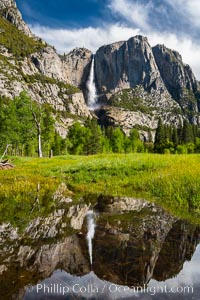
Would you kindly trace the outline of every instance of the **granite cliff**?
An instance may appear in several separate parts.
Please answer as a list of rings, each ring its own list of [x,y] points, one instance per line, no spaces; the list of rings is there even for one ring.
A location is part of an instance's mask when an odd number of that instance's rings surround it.
[[[173,50],[168,49],[163,45],[158,45],[152,48],[155,59],[157,65],[166,87],[169,92],[174,100],[176,100],[179,104],[184,113],[188,113],[188,117],[190,112],[194,112],[195,113],[199,111],[200,105],[200,87],[199,83],[195,77],[190,66],[183,63],[181,55],[177,52]]]
[[[149,128],[154,135],[159,117],[167,124],[178,126],[183,123],[183,119],[187,119],[194,124],[200,125],[200,86],[190,67],[184,64],[179,53],[162,45],[151,47],[146,37],[140,36],[135,36],[126,41],[117,42],[110,45],[104,45],[96,51],[94,64],[95,80],[98,96],[99,108],[96,112],[100,123],[104,125],[120,126],[127,134],[136,125],[144,139],[148,139]],[[81,123],[82,119],[93,115],[87,106],[87,82],[91,68],[92,52],[84,48],[77,48],[66,54],[60,55],[56,52],[55,48],[39,38],[34,36],[23,20],[14,0],[2,0],[0,4],[0,95],[10,98],[17,96],[21,91],[26,90],[34,101],[50,103],[57,113],[57,129],[64,137],[67,133],[67,129],[77,118]]]
[[[1,97],[12,98],[19,95],[25,89],[32,99],[42,103],[48,103],[53,107],[56,112],[56,127],[58,131],[62,136],[66,135],[68,127],[77,119],[81,122],[83,118],[92,116],[85,102],[83,94],[79,88],[81,80],[81,74],[78,80],[78,71],[74,74],[77,79],[69,78],[72,69],[69,61],[69,69],[66,61],[70,60],[66,57],[64,58],[57,54],[56,49],[39,38],[34,36],[23,20],[14,0],[3,0],[0,4],[0,93]],[[90,56],[89,50],[87,54],[87,60]],[[76,58],[79,66],[82,63]],[[80,73],[84,71],[80,66]]]
[[[156,129],[158,117],[162,117],[163,121],[168,124],[179,125],[185,117],[195,124],[199,124],[199,95],[200,87],[190,67],[184,64],[179,53],[169,49],[162,45],[158,45],[152,48],[149,44],[147,38],[142,36],[136,36],[126,41],[120,42],[104,46],[99,48],[95,56],[95,69],[96,83],[100,99],[106,106],[99,111],[100,119],[109,124],[116,125],[122,125],[125,131],[129,131],[133,126],[137,125],[138,127],[145,126]]]
[[[20,30],[22,31],[27,35],[31,37],[33,37],[33,35],[30,30],[29,28],[23,20],[20,12],[17,8],[17,6],[14,0],[2,0],[0,3],[0,11],[2,16],[7,20],[13,24]]]

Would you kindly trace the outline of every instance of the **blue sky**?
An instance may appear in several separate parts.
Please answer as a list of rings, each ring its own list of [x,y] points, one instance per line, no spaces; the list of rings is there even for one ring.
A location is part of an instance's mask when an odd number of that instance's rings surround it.
[[[94,52],[102,45],[121,40],[126,40],[132,36],[139,34],[147,36],[152,46],[159,43],[163,44],[180,52],[184,61],[192,66],[196,75],[200,78],[200,45],[199,41],[200,33],[200,0],[27,0],[16,0],[18,6],[23,15],[24,20],[28,23],[33,32],[55,46],[59,53],[68,52],[75,47],[86,47]]]
[[[81,27],[85,27],[89,26],[98,22],[97,20],[104,17],[104,8],[107,1],[95,0],[55,0],[28,0],[30,1],[22,0],[17,0],[18,7],[23,13],[24,18],[27,22],[32,24],[37,23],[55,28],[60,27],[74,28]]]

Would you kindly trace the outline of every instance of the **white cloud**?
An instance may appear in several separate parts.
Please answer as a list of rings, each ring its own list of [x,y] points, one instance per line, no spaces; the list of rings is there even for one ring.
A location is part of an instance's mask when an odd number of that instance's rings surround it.
[[[163,44],[167,47],[174,50],[178,51],[182,56],[183,62],[190,65],[195,75],[200,79],[200,44],[196,43],[194,43],[191,38],[190,40],[188,37],[179,37],[175,34],[167,33],[163,33],[151,32],[153,33],[149,33],[148,38],[151,45],[153,46],[157,44]]]
[[[108,6],[112,13],[122,17],[126,19],[127,21],[132,23],[136,26],[142,29],[146,29],[150,27],[150,25],[148,21],[148,17],[150,5],[149,3],[145,4],[140,3],[136,2],[132,2],[129,0],[111,0],[109,5]]]
[[[114,43],[114,42],[126,40],[133,36],[137,35],[139,33],[139,29],[135,29],[127,27],[117,24],[112,24],[102,28],[96,27],[98,28],[90,27],[78,29],[53,29],[45,27],[38,25],[29,25],[32,31],[38,36],[42,38],[50,44],[55,46],[58,51],[62,53],[64,52],[68,52],[76,47],[84,47],[89,49],[94,52],[101,46],[105,44]]]
[[[31,30],[37,35],[56,47],[57,50],[62,53],[69,51],[76,47],[85,47],[91,50],[95,53],[100,46],[127,39],[138,34],[144,35],[148,37],[151,46],[158,44],[163,44],[172,49],[176,50],[182,55],[183,61],[191,66],[195,75],[200,79],[200,59],[199,55],[200,51],[200,43],[195,43],[192,38],[185,35],[179,36],[177,34],[168,32],[160,32],[156,29],[152,28],[150,23],[149,14],[152,7],[152,2],[148,1],[146,5],[138,2],[132,2],[129,0],[110,0],[108,8],[115,14],[121,16],[125,21],[129,21],[129,26],[121,24],[104,24],[100,27],[91,27],[76,29],[54,29],[37,25],[30,25]],[[170,4],[175,9],[180,11],[178,12],[183,14],[186,9],[193,18],[195,22],[200,24],[200,11],[198,7],[199,0],[163,0]]]
[[[200,273],[199,266],[200,246],[200,245],[198,245],[192,258],[191,261],[185,261],[185,262],[182,269],[179,274],[178,273],[176,277],[170,279],[166,279],[164,282],[160,281],[157,281],[153,279],[150,282],[150,286],[161,286],[159,287],[163,286],[163,289],[167,285],[168,289],[178,287],[191,286],[192,288],[192,285],[195,291],[195,284],[199,285],[199,279]]]
[[[104,28],[95,28],[91,27],[71,30],[67,29],[53,29],[46,27],[38,26],[30,26],[31,30],[38,36],[42,38],[52,45],[54,45],[60,53],[68,52],[76,47],[85,47],[91,50],[95,53],[100,46],[122,40],[126,40],[135,35],[140,34],[147,36],[151,46],[155,46],[157,44],[163,44],[169,48],[173,49],[177,51],[182,55],[183,61],[191,66],[196,76],[200,79],[200,59],[199,55],[200,51],[200,44],[196,44],[190,39],[186,37],[181,38],[174,34],[168,33],[148,32],[142,31],[137,28],[133,28],[127,27],[117,24],[113,25],[110,25]]]
[[[200,4],[199,0],[179,0],[173,1],[175,0],[165,0],[167,3],[171,5],[174,10],[175,10],[190,22],[190,24],[199,28],[200,28],[200,7],[199,9]]]

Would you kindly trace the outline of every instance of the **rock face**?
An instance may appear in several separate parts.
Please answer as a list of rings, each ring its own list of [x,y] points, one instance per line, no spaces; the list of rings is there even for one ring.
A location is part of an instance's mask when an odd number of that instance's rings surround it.
[[[160,280],[158,281],[163,281],[171,277],[174,277],[182,270],[183,266],[184,260],[190,261],[197,245],[198,241],[200,240],[200,236],[199,231],[195,229],[192,225],[184,224],[180,221],[175,223],[168,235],[166,239],[160,252],[159,258],[158,258],[154,272],[154,278]],[[177,240],[177,232],[179,237]]]
[[[38,72],[48,77],[50,77],[56,79],[60,81],[67,82],[66,77],[65,70],[62,62],[60,58],[53,48],[50,46],[44,47],[41,51],[37,53],[33,53],[30,58],[29,63],[27,70],[30,75],[30,68],[32,72],[32,74]],[[24,69],[26,75],[26,70],[24,67]]]
[[[126,119],[131,127],[136,125],[141,126],[141,122],[145,126],[153,125],[150,129],[154,129],[157,125],[156,121],[160,116],[166,124],[172,124],[177,125],[183,122],[183,116],[195,124],[199,124],[200,120],[199,115],[199,99],[200,91],[199,84],[189,66],[184,64],[180,55],[176,52],[159,45],[153,48],[149,44],[147,38],[142,36],[136,36],[126,41],[116,43],[99,48],[95,56],[95,76],[100,100],[112,106],[119,107],[114,109],[119,117],[114,117],[114,123],[121,126],[126,133],[127,129],[127,125],[120,121]],[[103,117],[104,121],[109,123],[110,115],[113,115],[113,108],[106,107],[106,113]],[[127,113],[125,117],[120,108],[121,108]],[[151,114],[147,110],[151,109]],[[103,115],[103,111],[101,111],[101,116]],[[146,111],[143,110],[146,106]]]
[[[199,84],[192,72],[191,68],[183,63],[181,56],[178,52],[169,49],[162,45],[158,45],[152,48],[149,44],[147,38],[142,36],[135,36],[127,41],[116,43],[99,48],[95,56],[95,69],[97,86],[100,93],[116,92],[120,90],[142,86],[144,90],[151,93],[153,89],[160,92],[165,98],[168,92],[172,98],[177,101],[184,97],[184,90],[188,90],[194,94],[194,96],[198,96],[199,88]]]
[[[135,36],[128,40],[100,47],[95,56],[94,71],[100,106],[106,104],[103,108],[97,111],[97,115],[100,119],[100,123],[115,126],[119,126],[127,133],[136,125],[140,130],[141,136],[147,139],[147,127],[154,133],[160,116],[164,123],[177,126],[183,123],[185,117],[192,123],[200,125],[200,87],[190,67],[183,64],[181,56],[177,52],[160,45],[152,48],[149,44],[147,38],[142,36]],[[62,116],[56,122],[56,127],[61,136],[66,136],[68,127],[74,123],[73,115],[78,116],[79,120],[83,117],[93,117],[86,104],[87,94],[87,82],[91,66],[92,52],[84,48],[77,48],[67,54],[58,55],[54,48],[38,38],[34,37],[30,30],[23,20],[14,0],[1,0],[0,5],[0,15],[9,22],[25,34],[28,45],[28,52],[20,57],[10,50],[8,44],[1,44],[0,49],[0,95],[11,98],[19,95],[20,91],[27,90],[33,100],[50,103]],[[68,88],[67,83],[80,89]],[[6,26],[0,30],[6,34]]]
[[[167,88],[173,99],[177,101],[183,109],[188,109],[195,112],[198,112],[200,87],[198,82],[195,77],[189,65],[184,65],[182,59],[181,55],[177,52],[169,49],[162,45],[158,45],[153,48],[153,53],[162,78]]]
[[[147,38],[142,36],[138,36],[131,38],[127,41],[101,47],[97,52],[95,58],[95,66],[97,86],[100,92],[113,91],[117,91],[123,89],[136,87],[138,85],[142,85],[146,90],[151,91],[151,88],[158,89],[163,92],[166,92],[166,89],[161,78],[160,73],[156,64],[153,54],[152,49],[149,44]]]
[[[65,72],[66,80],[71,84],[81,88],[84,89],[86,88],[86,83],[88,79],[90,68],[92,56],[92,52],[90,50],[83,48],[77,48],[70,52],[66,55],[62,56]]]
[[[0,5],[0,14],[6,19],[14,25],[20,30],[24,32],[24,34],[29,35],[27,36],[33,37],[33,35],[26,23],[23,21],[22,16],[16,5],[15,1],[13,0],[1,0]]]
[[[40,103],[48,103],[55,109],[58,114],[61,114],[59,118],[60,120],[56,127],[59,133],[64,137],[66,136],[68,126],[73,124],[74,118],[70,117],[75,114],[78,118],[87,117],[91,117],[91,114],[87,106],[82,92],[77,89],[72,88],[68,89],[68,85],[60,79],[64,77],[64,73],[62,68],[58,68],[60,62],[59,57],[50,47],[43,49],[43,54],[35,53],[23,59],[20,66],[12,56],[9,57],[9,62],[0,59],[0,68],[4,70],[4,71],[0,73],[0,95],[13,99],[12,98],[19,95],[22,91],[26,90],[32,99]],[[51,57],[51,61],[47,59],[46,55]],[[57,68],[53,68],[54,62]],[[40,70],[44,70],[41,73]],[[65,117],[62,117],[63,113]]]
[[[166,124],[170,124],[175,126],[179,126],[182,122],[182,116],[180,108],[178,104],[174,100],[173,102],[169,95],[164,99],[160,96],[158,91],[154,90],[150,93],[146,92],[142,86],[136,86],[136,89],[125,89],[118,92],[111,96],[107,102],[108,105],[105,105],[98,110],[97,113],[100,123],[105,126],[112,126],[116,127],[121,126],[126,134],[129,134],[130,130],[135,126],[140,130],[140,134],[141,138],[145,141],[149,140],[148,136],[149,134],[147,129],[151,130],[152,137],[154,137],[155,131],[157,127],[158,118],[161,117]]]
[[[179,100],[182,96],[183,89],[186,88],[192,92],[196,93],[199,87],[199,85],[189,65],[184,65],[182,59],[181,55],[176,51],[169,49],[163,45],[158,45],[152,48],[153,52],[158,67],[163,80],[166,86],[173,98]]]
[[[53,47],[48,45],[40,39],[33,36],[28,27],[23,20],[21,15],[17,8],[15,1],[9,0],[4,0],[0,2],[0,18],[2,21],[0,25],[0,32],[6,35],[8,30],[19,36],[20,42],[23,45],[24,40],[26,52],[20,51],[16,52],[16,44],[13,42],[9,48],[9,40],[0,46],[0,95],[11,99],[19,95],[22,91],[26,90],[32,99],[41,103],[49,103],[56,111],[58,115],[56,118],[56,127],[58,132],[65,138],[68,128],[78,118],[81,123],[82,117],[92,117],[87,106],[82,92],[73,85],[79,86],[81,85],[83,74],[90,60],[91,52],[85,49],[75,51],[75,53],[80,55],[76,57],[76,62],[67,58],[71,57],[71,54],[64,59],[59,55]],[[3,21],[2,17],[7,20]],[[17,29],[12,26],[15,25]]]

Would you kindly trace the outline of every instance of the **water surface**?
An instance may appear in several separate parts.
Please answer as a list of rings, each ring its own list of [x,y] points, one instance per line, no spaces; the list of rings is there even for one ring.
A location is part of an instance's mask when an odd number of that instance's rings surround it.
[[[144,200],[125,197],[121,198],[105,197],[101,196],[90,203],[89,199],[83,198],[79,201],[63,197],[58,206],[48,216],[32,219],[22,232],[7,223],[2,224],[0,228],[0,273],[1,279],[0,294],[5,300],[16,299],[22,300],[41,299],[146,299],[177,299],[198,300],[200,293],[200,229],[196,226],[176,218],[161,208]],[[95,232],[92,241],[92,267],[89,252],[87,234],[88,236],[87,215],[92,209],[95,214]]]

